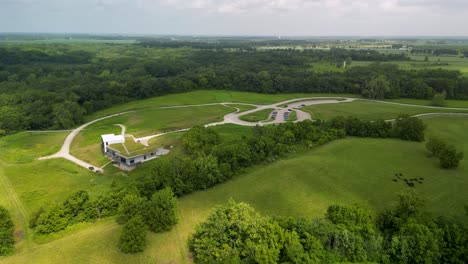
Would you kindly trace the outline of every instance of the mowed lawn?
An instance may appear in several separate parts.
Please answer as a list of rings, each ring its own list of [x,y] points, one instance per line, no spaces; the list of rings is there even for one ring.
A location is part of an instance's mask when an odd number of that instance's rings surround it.
[[[408,104],[420,105],[427,106],[431,106],[431,100],[417,99],[404,98],[400,98],[398,99],[386,99],[385,101],[401,103]],[[461,108],[468,108],[468,101],[466,100],[445,100],[446,105],[444,106],[446,107]]]
[[[400,114],[407,114],[414,115],[428,113],[468,113],[468,109],[457,109],[453,110],[447,109],[429,108],[417,106],[411,106],[390,104],[379,102],[365,101],[358,100],[356,101],[347,103],[312,105],[300,109],[311,114],[312,119],[330,119],[339,116],[351,116],[366,120],[375,120],[383,119],[385,120],[397,118]]]
[[[270,109],[265,109],[251,113],[244,115],[243,115],[238,118],[244,121],[253,122],[265,121],[269,119],[270,118],[270,114],[276,109],[268,108]]]
[[[90,121],[100,117],[131,110],[152,108],[156,107],[167,106],[192,105],[218,103],[228,102],[233,103],[269,104],[275,103],[296,98],[331,97],[361,97],[357,95],[347,94],[316,94],[302,93],[280,94],[265,94],[246,92],[242,92],[218,90],[201,90],[191,92],[155,97],[147,99],[130,102],[93,113],[93,114],[86,117],[86,120]]]
[[[179,212],[180,222],[172,231],[160,234],[148,233],[147,248],[142,254],[126,255],[119,253],[116,246],[121,228],[112,219],[108,219],[54,241],[39,245],[5,259],[5,263],[28,263],[32,259],[37,263],[190,263],[187,257],[187,239],[194,230],[195,226],[206,218],[215,205],[227,202],[231,198],[249,203],[262,213],[269,215],[298,216],[310,218],[322,217],[327,207],[332,204],[349,204],[358,203],[380,212],[397,201],[397,194],[411,190],[427,200],[428,210],[437,215],[459,218],[464,217],[463,205],[468,201],[468,163],[465,159],[457,170],[445,170],[440,168],[437,159],[429,158],[423,143],[389,139],[348,138],[333,142],[312,150],[301,150],[286,159],[267,165],[254,167],[230,181],[203,192],[197,192],[179,199]],[[468,118],[457,117],[441,118],[423,119],[428,125],[428,135],[435,135],[445,138],[468,154]],[[416,184],[416,188],[410,188],[402,182],[393,182],[395,173],[402,173],[404,178],[424,178],[423,184]]]

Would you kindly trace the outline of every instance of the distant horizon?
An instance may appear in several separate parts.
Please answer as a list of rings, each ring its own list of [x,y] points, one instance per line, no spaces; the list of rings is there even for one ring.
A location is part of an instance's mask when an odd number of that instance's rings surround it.
[[[83,1],[63,0],[0,0],[0,32],[68,32],[102,34],[109,32],[113,34],[133,34],[203,36],[344,36],[461,36],[468,36],[467,18],[468,14],[468,1],[464,0],[135,0],[87,0]]]
[[[206,37],[249,37],[272,38],[279,38],[277,37],[286,38],[418,38],[422,39],[433,38],[464,38],[468,39],[468,35],[270,35],[264,34],[266,35],[232,34],[233,35],[227,34],[168,34],[146,33],[120,33],[104,32],[100,33],[90,32],[26,32],[28,31],[20,32],[0,32],[0,35],[42,35],[40,34],[49,35],[77,35],[100,36],[108,36],[131,37],[145,36],[158,37]]]

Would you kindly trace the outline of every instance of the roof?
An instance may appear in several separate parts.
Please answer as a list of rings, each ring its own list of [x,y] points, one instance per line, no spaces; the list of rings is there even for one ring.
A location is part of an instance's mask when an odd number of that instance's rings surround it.
[[[105,135],[101,135],[102,140],[105,142],[125,142],[125,139],[123,135],[106,134]]]

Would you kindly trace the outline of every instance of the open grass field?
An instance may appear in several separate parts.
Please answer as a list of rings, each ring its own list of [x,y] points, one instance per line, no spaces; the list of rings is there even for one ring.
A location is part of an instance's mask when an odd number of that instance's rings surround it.
[[[243,112],[254,109],[255,108],[257,107],[249,105],[241,104],[227,104],[226,106],[235,108],[239,109],[239,113],[242,112]]]
[[[359,97],[358,95],[346,94],[310,94],[304,93],[282,94],[266,94],[243,92],[216,90],[201,90],[178,94],[173,94],[159,97],[155,97],[143,100],[135,101],[113,107],[94,113],[85,119],[89,121],[101,117],[116,113],[132,110],[166,106],[203,104],[229,102],[238,103],[266,104],[270,104],[296,98],[317,97]]]
[[[361,119],[370,120],[377,120],[382,119],[386,120],[395,118],[402,113],[406,113],[412,115],[427,113],[449,113],[451,112],[468,113],[468,109],[452,110],[430,108],[426,108],[410,106],[388,104],[368,101],[356,101],[348,103],[316,105],[304,107],[301,110],[311,113],[313,119],[328,119],[339,116],[353,116]]]
[[[148,136],[156,134],[185,128],[189,128],[196,125],[202,125],[214,122],[222,121],[225,115],[232,112],[236,112],[234,108],[221,105],[210,105],[208,106],[185,107],[177,108],[171,108],[163,109],[159,108],[153,109],[146,109],[132,112],[100,121],[92,126],[97,124],[102,125],[123,124],[127,129],[126,134],[130,134],[136,137]]]
[[[386,99],[385,101],[401,103],[408,104],[422,105],[427,106],[431,106],[431,100],[417,99],[404,98],[400,98],[398,99]],[[446,106],[445,104],[446,107],[461,108],[468,108],[468,101],[464,100],[445,100]]]
[[[435,214],[458,218],[462,217],[464,204],[468,199],[467,187],[468,163],[464,160],[458,170],[444,170],[439,167],[437,160],[428,157],[423,143],[411,142],[389,139],[373,139],[350,138],[333,142],[313,150],[301,150],[286,159],[264,166],[254,167],[235,179],[202,192],[197,192],[179,199],[179,212],[180,222],[172,231],[160,234],[148,233],[147,239],[148,247],[142,254],[126,255],[119,253],[116,246],[120,229],[113,219],[108,219],[75,231],[64,237],[44,244],[38,245],[5,259],[5,263],[26,263],[32,258],[39,263],[190,263],[187,257],[186,239],[193,231],[195,226],[206,218],[213,206],[225,202],[231,197],[239,201],[248,202],[262,213],[270,215],[301,216],[310,218],[321,217],[330,204],[347,204],[358,203],[378,211],[395,203],[398,193],[412,190],[427,200],[429,211]],[[465,132],[468,128],[468,118],[453,117],[449,118],[436,118],[424,119],[428,126],[428,134],[446,137],[464,151],[468,153],[468,136]],[[410,188],[402,182],[393,182],[395,173],[401,173],[408,178],[424,178],[423,184],[417,184],[415,188]],[[227,133],[236,126],[221,126],[216,128]],[[242,128],[240,132],[248,134],[248,128]]]
[[[270,114],[276,109],[270,108],[269,109],[265,109],[258,111],[245,115],[239,117],[241,120],[249,122],[256,122],[265,121],[269,119],[270,118]]]

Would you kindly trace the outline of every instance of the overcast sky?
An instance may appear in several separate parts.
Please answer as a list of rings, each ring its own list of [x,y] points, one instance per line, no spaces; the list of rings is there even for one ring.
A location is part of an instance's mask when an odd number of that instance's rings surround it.
[[[335,35],[382,36],[468,36],[468,0],[0,0],[0,32],[52,32],[99,33],[164,34],[200,35],[280,35],[331,36]]]

